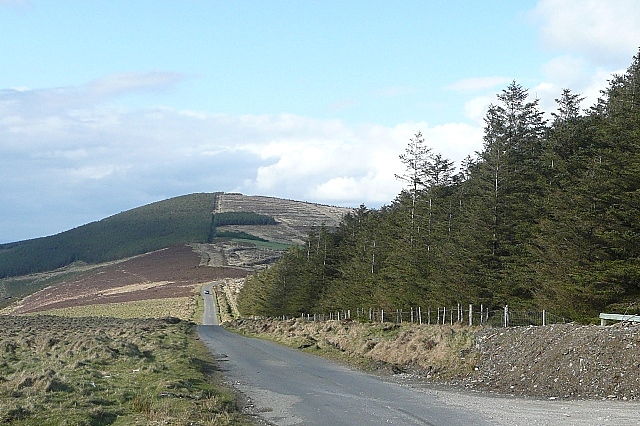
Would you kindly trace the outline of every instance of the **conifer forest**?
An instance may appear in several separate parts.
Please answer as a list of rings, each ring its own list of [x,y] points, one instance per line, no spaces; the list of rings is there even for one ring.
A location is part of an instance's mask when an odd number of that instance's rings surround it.
[[[390,203],[376,210],[363,205],[344,218],[338,230],[313,229],[306,245],[293,247],[273,266],[249,278],[239,297],[240,310],[247,315],[287,315],[370,306],[397,309],[413,306],[447,306],[470,303],[492,307],[508,305],[524,309],[546,309],[581,322],[591,321],[606,310],[637,314],[640,302],[640,52],[623,75],[614,75],[594,106],[582,106],[583,96],[566,88],[558,96],[556,110],[545,115],[527,89],[514,81],[501,91],[486,112],[483,149],[465,159],[459,167],[433,150],[419,131],[410,139],[405,152],[399,155],[406,171],[396,177],[407,185]]]

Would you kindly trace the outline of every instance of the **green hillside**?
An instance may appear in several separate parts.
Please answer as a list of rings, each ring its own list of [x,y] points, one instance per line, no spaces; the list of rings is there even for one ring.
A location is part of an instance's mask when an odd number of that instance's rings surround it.
[[[51,236],[30,240],[0,245],[0,278],[22,275],[56,269],[77,261],[96,263],[119,259],[159,249],[176,244],[191,242],[206,242],[211,232],[215,193],[199,193],[177,197],[143,206]]]

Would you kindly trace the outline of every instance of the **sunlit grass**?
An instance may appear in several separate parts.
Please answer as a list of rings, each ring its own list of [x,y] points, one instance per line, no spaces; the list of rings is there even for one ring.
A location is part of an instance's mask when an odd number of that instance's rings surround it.
[[[209,352],[196,337],[193,323],[178,320],[95,318],[67,318],[52,316],[0,316],[0,327],[3,331],[0,337],[0,424],[17,425],[182,425],[186,424],[211,425],[250,424],[237,410],[235,394],[215,379],[216,370]]]
[[[193,297],[179,297],[177,298],[154,299],[139,301],[82,306],[54,309],[46,311],[46,314],[51,315],[69,317],[112,317],[125,319],[138,318],[155,318],[174,317],[186,320],[192,319],[197,308],[197,303]]]

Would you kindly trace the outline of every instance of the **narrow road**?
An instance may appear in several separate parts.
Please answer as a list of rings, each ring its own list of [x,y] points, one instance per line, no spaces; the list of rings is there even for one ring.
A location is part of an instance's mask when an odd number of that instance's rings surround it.
[[[204,303],[203,321],[203,325],[219,325],[218,316],[212,288],[216,284],[215,282],[205,286],[201,289],[201,293]]]
[[[387,424],[410,425],[487,425],[492,423],[465,409],[445,404],[434,395],[383,381],[375,377],[299,351],[292,350],[270,342],[236,335],[225,330],[210,316],[215,310],[213,303],[212,291],[205,286],[203,293],[205,304],[204,325],[198,328],[199,336],[218,360],[229,381],[249,398],[253,406],[253,412],[268,424],[281,425],[376,425]]]

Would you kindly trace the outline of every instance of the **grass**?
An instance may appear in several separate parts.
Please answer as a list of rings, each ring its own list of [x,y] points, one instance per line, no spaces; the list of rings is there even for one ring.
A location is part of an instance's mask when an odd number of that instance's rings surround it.
[[[81,273],[96,268],[103,265],[89,265],[82,262],[76,262],[56,270],[16,277],[9,277],[0,279],[0,309],[5,308],[17,300],[50,286],[59,284],[73,279]]]
[[[377,323],[361,323],[354,321],[307,322],[299,319],[282,321],[270,319],[256,320],[243,319],[230,322],[226,327],[237,332],[275,341],[282,344],[344,362],[366,370],[414,371],[430,378],[445,379],[464,376],[475,368],[475,360],[472,349],[474,344],[477,327],[405,324]]]
[[[112,317],[124,319],[143,318],[152,318],[175,317],[185,320],[190,320],[194,317],[197,306],[197,298],[191,297],[179,297],[173,298],[157,299],[116,303],[82,306],[54,309],[46,311],[46,315],[51,315],[69,317]]]
[[[34,425],[143,425],[154,424],[177,425],[222,425],[251,424],[239,413],[234,392],[220,383],[211,355],[197,338],[194,323],[172,319],[142,319],[128,320],[112,318],[69,318],[53,316],[32,316],[26,317],[0,316],[0,326],[3,331],[0,341],[0,424],[21,426]]]

